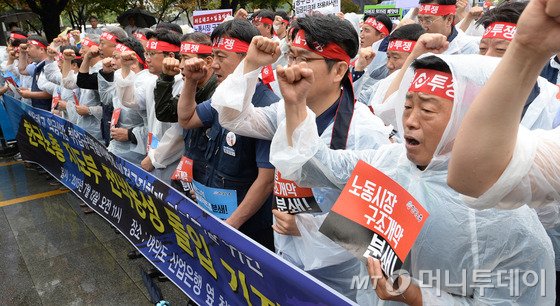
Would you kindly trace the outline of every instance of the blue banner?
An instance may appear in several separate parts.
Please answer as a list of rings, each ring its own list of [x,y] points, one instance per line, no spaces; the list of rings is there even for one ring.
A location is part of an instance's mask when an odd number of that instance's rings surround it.
[[[48,112],[34,108],[5,95],[4,100],[17,136],[18,144],[23,158],[41,165],[117,229],[153,264],[198,305],[344,305],[352,302],[278,257],[201,208],[180,193],[136,166],[108,152],[104,146],[79,127]]]

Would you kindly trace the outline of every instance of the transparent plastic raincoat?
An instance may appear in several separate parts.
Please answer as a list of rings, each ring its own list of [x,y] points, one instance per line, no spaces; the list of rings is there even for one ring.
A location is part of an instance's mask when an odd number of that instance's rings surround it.
[[[328,212],[340,194],[340,190],[331,188],[313,188],[313,195],[323,212],[317,213],[301,213],[295,215],[297,223],[301,236],[288,236],[275,233],[275,246],[278,254],[352,299],[356,299],[356,291],[350,288],[351,276],[346,275],[345,270],[354,276],[360,269],[360,262],[351,254],[318,231]],[[283,100],[266,107],[255,107],[251,102],[258,80],[259,69],[243,75],[244,61],[238,65],[234,72],[218,86],[212,98],[212,106],[218,111],[220,123],[224,128],[244,136],[270,140],[276,131],[278,124],[285,119],[284,104]],[[376,148],[381,145],[389,143],[388,137],[391,129],[384,126],[380,119],[374,116],[365,105],[356,102],[347,143],[347,148],[363,149],[368,148]],[[330,145],[334,123],[332,121],[319,138],[326,145]]]
[[[363,160],[382,171],[403,186],[431,213],[405,262],[405,267],[420,284],[424,305],[495,304],[552,305],[555,300],[555,282],[553,252],[550,241],[534,210],[524,206],[509,211],[490,209],[481,211],[468,208],[463,197],[447,186],[447,167],[453,141],[463,117],[477,92],[488,78],[493,69],[488,69],[489,59],[476,55],[459,55],[455,56],[439,56],[450,66],[454,79],[455,98],[451,117],[430,164],[422,172],[407,158],[405,146],[401,144],[386,145],[376,150],[356,151],[332,151],[316,136],[316,127],[313,113],[309,111],[306,119],[295,131],[292,138],[294,147],[288,147],[285,120],[280,125],[271,145],[271,161],[286,177],[306,186],[325,186],[342,189],[358,161]],[[405,97],[413,77],[413,71],[409,68],[397,94],[397,117],[402,119]],[[536,283],[525,282],[514,276],[517,270],[521,275],[530,274],[536,277]],[[488,206],[494,206],[496,200],[492,199],[490,203],[483,201]],[[397,126],[402,135],[402,120]]]
[[[101,102],[106,105],[112,105],[115,111],[116,110],[120,109],[120,115],[115,127],[131,129],[134,135],[143,135],[144,123],[147,122],[146,114],[146,110],[136,110],[122,105],[116,90],[116,81],[109,82],[100,74],[98,74],[98,83]],[[146,147],[138,143],[134,145],[132,142],[128,141],[123,142],[112,139],[111,140],[108,147],[108,150],[116,155],[125,159],[135,164],[139,165],[145,156],[146,154]],[[120,69],[114,72],[114,78],[118,80],[122,79],[122,74]]]
[[[166,182],[170,182],[170,178],[176,167],[183,153],[184,147],[183,134],[183,130],[178,123],[165,123],[157,120],[155,113],[155,108],[154,91],[156,84],[157,76],[149,73],[150,72],[146,69],[137,74],[131,73],[124,79],[116,79],[115,83],[117,87],[117,95],[123,105],[132,109],[139,110],[146,110],[147,120],[143,131],[144,135],[136,135],[139,146],[147,147],[148,143],[148,134],[151,133],[153,138],[157,139],[157,147],[153,146],[147,154],[155,168],[152,174]],[[183,84],[180,73],[176,78],[173,88],[173,96],[179,95]]]

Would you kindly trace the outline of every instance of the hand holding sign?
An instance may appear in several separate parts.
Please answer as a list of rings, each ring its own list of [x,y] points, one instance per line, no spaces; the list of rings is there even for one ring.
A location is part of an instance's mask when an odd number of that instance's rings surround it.
[[[367,263],[368,273],[372,282],[373,288],[374,286],[377,296],[382,300],[388,300],[402,302],[411,305],[422,305],[422,297],[420,289],[418,285],[412,282],[408,275],[400,275],[392,282],[388,277],[384,275],[381,266],[381,261],[369,257]]]

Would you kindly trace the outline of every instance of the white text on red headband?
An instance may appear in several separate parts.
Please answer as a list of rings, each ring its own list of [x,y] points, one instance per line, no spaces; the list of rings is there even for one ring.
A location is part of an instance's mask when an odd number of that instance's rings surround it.
[[[212,52],[212,47],[207,45],[199,44],[191,42],[182,42],[181,44],[180,53],[183,54],[211,54]]]
[[[324,57],[328,59],[343,61],[349,64],[351,59],[344,49],[334,43],[329,43],[325,46],[318,43],[314,42],[313,47],[314,45],[315,51],[309,47],[305,38],[305,32],[300,29],[296,34],[292,42],[292,46],[302,48]]]
[[[368,17],[364,23],[371,26],[375,29],[381,33],[385,34],[386,36],[389,35],[390,31],[383,23],[379,22],[373,17]]]
[[[487,27],[483,36],[483,38],[493,38],[502,39],[510,41],[512,40],[515,34],[516,30],[516,24],[512,23],[498,22],[494,22]]]
[[[390,41],[388,47],[387,51],[406,52],[411,53],[416,43],[416,41],[395,39]]]
[[[435,95],[444,99],[453,101],[454,97],[453,79],[451,74],[435,70],[427,69],[417,69],[414,76],[413,81],[408,91],[411,92],[421,92],[427,94]]]
[[[213,49],[217,49],[219,50],[233,52],[242,53],[246,53],[250,45],[246,42],[242,41],[238,39],[227,37],[221,37],[219,38],[214,40],[212,46]]]
[[[418,15],[427,15],[444,16],[457,13],[456,12],[456,6],[454,5],[449,5],[427,4],[421,4],[418,13]]]

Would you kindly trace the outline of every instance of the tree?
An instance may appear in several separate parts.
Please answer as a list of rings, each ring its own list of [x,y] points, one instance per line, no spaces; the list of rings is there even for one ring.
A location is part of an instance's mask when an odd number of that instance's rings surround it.
[[[128,7],[128,0],[97,0],[93,1],[81,0],[68,0],[68,4],[65,11],[68,16],[69,20],[73,27],[85,27],[88,20],[89,16],[93,15],[100,17],[109,13],[122,13],[124,8]]]
[[[47,40],[50,41],[57,37],[60,31],[60,16],[67,4],[69,0],[25,0],[25,2],[32,11],[40,16],[40,18]]]

